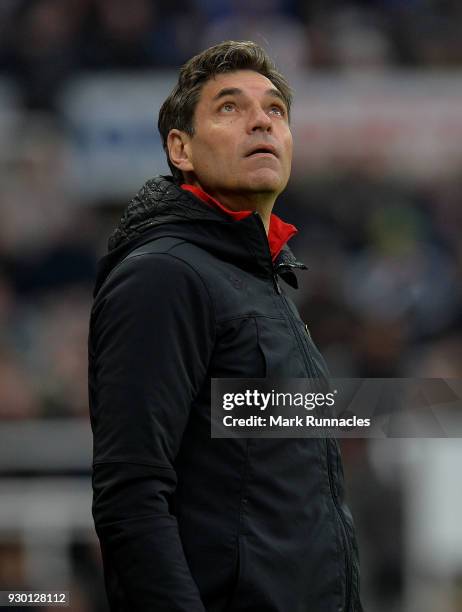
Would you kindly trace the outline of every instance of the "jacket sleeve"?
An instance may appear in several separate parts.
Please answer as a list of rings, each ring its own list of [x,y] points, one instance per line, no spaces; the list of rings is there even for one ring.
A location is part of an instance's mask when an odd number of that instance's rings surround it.
[[[169,254],[144,254],[127,259],[114,271],[99,292],[92,312],[89,347],[90,369],[90,409],[94,443],[93,484],[93,516],[102,551],[106,585],[111,610],[189,612],[205,612],[198,589],[191,575],[183,549],[176,519],[170,510],[170,499],[176,487],[175,460],[194,400],[205,380],[214,342],[215,324],[210,296],[200,277],[187,263]]]

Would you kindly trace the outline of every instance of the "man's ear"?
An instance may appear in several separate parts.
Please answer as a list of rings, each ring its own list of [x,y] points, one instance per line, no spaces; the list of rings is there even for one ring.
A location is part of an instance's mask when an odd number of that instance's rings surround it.
[[[185,132],[177,129],[171,129],[167,137],[167,146],[170,160],[172,164],[184,173],[193,171],[194,170],[191,158],[189,145],[191,137]]]

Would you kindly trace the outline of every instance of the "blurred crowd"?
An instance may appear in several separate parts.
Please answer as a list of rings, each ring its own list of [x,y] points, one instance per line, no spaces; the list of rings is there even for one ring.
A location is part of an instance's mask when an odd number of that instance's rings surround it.
[[[293,294],[316,342],[321,346],[334,376],[391,377],[395,376],[460,377],[462,368],[462,244],[460,238],[462,231],[462,180],[456,179],[418,185],[347,170],[335,174],[304,179],[294,177],[276,205],[275,213],[299,227],[299,234],[290,241],[293,249],[309,270],[300,273],[301,289]],[[0,413],[3,418],[25,418],[33,416],[87,416],[86,365],[87,328],[93,282],[98,258],[104,253],[107,237],[117,221],[125,201],[93,201],[82,206],[59,170],[62,159],[59,136],[34,120],[18,128],[15,150],[0,167],[0,379]]]
[[[306,275],[305,293],[300,302],[302,313],[313,328],[313,336],[323,348],[333,375],[371,377],[462,377],[462,242],[460,237],[462,230],[462,182],[459,178],[422,184],[400,182],[355,171],[296,183],[287,194],[287,208],[294,216],[302,230],[300,239],[294,238],[294,246],[302,251],[309,269]]]
[[[5,417],[86,415],[86,328],[96,261],[105,249],[105,239],[120,214],[124,201],[96,202],[82,206],[78,195],[66,179],[66,136],[53,105],[65,79],[83,70],[157,69],[177,66],[200,48],[228,37],[249,38],[267,43],[284,70],[380,65],[451,66],[462,60],[462,4],[448,0],[374,0],[360,2],[267,0],[251,3],[240,0],[131,0],[6,0],[0,3],[0,76],[16,81],[23,107],[0,157],[0,379],[0,412]],[[329,175],[292,180],[291,186],[278,203],[276,212],[298,225],[301,234],[293,240],[294,250],[310,267],[295,298],[327,358],[334,375],[391,376],[404,375],[457,376],[460,371],[462,245],[461,180],[420,185],[392,180],[372,170],[332,169]]]
[[[13,420],[58,417],[88,417],[87,390],[87,333],[93,283],[98,258],[105,252],[106,241],[126,202],[122,199],[84,202],[66,179],[67,154],[57,101],[66,81],[79,73],[93,71],[174,69],[196,52],[223,39],[251,39],[267,47],[287,76],[296,71],[365,69],[378,71],[411,67],[442,70],[462,66],[462,3],[456,0],[259,0],[30,0],[1,0],[0,5],[0,78],[14,84],[19,94],[18,111],[7,147],[0,151],[0,418]],[[302,289],[293,295],[334,376],[371,377],[462,377],[462,207],[462,178],[421,183],[388,178],[375,170],[343,167],[318,176],[294,177],[274,211],[301,230],[291,243],[294,252],[308,267],[301,278]],[[394,611],[402,585],[402,546],[388,535],[399,536],[403,521],[398,479],[387,479],[376,470],[365,440],[355,440],[343,444],[350,488],[369,578],[368,587],[376,596],[376,610]],[[0,554],[20,577],[21,547],[2,543]],[[76,546],[73,559],[79,568],[98,566],[94,551]],[[376,521],[384,496],[388,496],[387,515]],[[75,610],[104,609],[99,603],[76,605]],[[0,574],[1,588],[11,587],[11,575]],[[373,494],[364,495],[364,481]],[[380,555],[370,545],[382,546]]]
[[[66,0],[3,0],[0,4],[0,73],[12,78],[20,87],[25,105],[30,108],[53,108],[55,97],[64,81],[78,71],[93,71],[134,68],[138,70],[176,67],[203,48],[225,39],[251,39],[268,48],[283,71],[324,69],[339,70],[354,68],[384,69],[399,67],[445,68],[462,65],[462,4],[456,0],[263,0],[254,3],[243,0]]]

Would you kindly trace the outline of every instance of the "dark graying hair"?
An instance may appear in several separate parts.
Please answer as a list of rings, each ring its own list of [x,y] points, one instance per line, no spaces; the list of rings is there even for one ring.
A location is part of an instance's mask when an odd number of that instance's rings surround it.
[[[292,97],[292,92],[285,78],[276,68],[273,62],[262,48],[253,42],[249,41],[226,41],[209,48],[192,58],[182,66],[179,75],[178,82],[160,109],[158,121],[158,127],[166,154],[168,163],[175,181],[180,184],[183,180],[182,172],[171,163],[167,147],[167,138],[171,129],[177,129],[183,131],[192,136],[194,135],[194,114],[202,88],[207,81],[216,75],[241,70],[252,70],[261,74],[269,79],[281,94],[289,112],[291,107]]]

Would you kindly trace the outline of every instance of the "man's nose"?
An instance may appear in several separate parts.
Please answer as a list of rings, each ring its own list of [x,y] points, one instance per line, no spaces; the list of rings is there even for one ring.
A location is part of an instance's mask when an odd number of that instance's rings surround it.
[[[262,107],[256,104],[252,109],[250,114],[248,127],[250,132],[258,130],[266,131],[270,131],[272,127],[271,119]]]

